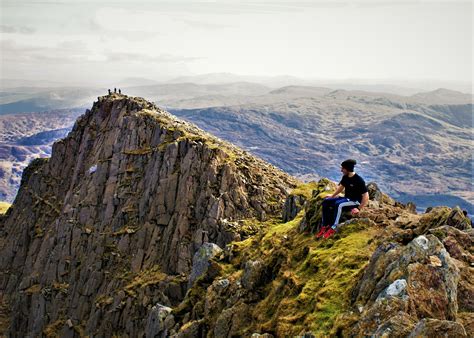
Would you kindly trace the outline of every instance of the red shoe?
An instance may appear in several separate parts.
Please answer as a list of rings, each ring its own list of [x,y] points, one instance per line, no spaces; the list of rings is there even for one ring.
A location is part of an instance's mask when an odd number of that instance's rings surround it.
[[[317,234],[316,236],[317,238],[321,238],[324,234],[330,227],[329,225],[327,226],[322,226],[320,230]]]
[[[323,237],[326,239],[330,237],[336,233],[336,229],[333,229],[332,227],[324,233]]]

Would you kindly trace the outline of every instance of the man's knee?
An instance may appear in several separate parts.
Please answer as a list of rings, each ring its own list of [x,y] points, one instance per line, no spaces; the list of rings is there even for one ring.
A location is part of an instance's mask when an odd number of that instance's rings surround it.
[[[334,203],[334,200],[330,199],[325,199],[322,201],[322,205],[325,206],[329,206],[329,205]]]
[[[336,201],[335,200],[335,204],[338,208],[341,204],[346,203],[348,202],[348,199],[342,198],[340,199]]]

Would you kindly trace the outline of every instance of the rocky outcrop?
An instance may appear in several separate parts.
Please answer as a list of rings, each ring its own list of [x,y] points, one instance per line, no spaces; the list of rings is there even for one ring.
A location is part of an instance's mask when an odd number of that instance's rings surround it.
[[[154,305],[149,312],[148,317],[146,322],[145,335],[147,338],[162,337],[167,337],[168,333],[167,326],[169,326],[173,319],[170,314],[172,310],[171,308],[159,304]]]
[[[305,201],[306,203],[306,199],[304,196],[298,195],[291,195],[286,199],[283,211],[283,221],[286,222],[293,220],[296,216],[304,207]]]
[[[143,99],[113,94],[99,99],[77,122],[67,137],[54,144],[51,158],[33,161],[24,173],[20,190],[15,201],[2,221],[0,243],[0,290],[2,299],[7,298],[11,313],[10,332],[20,335],[38,336],[42,333],[66,335],[79,334],[107,335],[117,332],[134,336],[143,334],[151,309],[157,303],[167,306],[176,305],[184,296],[194,253],[207,241],[223,247],[232,240],[240,239],[246,234],[229,226],[230,222],[246,219],[262,220],[280,215],[285,197],[296,181],[268,164],[176,118]]]
[[[308,230],[318,227],[320,222],[320,205],[323,198],[335,188],[332,182],[324,179],[313,185],[312,197],[306,202],[305,215],[299,214],[294,220],[287,222],[268,223],[265,231],[245,241],[229,244],[221,256],[214,260],[212,268],[190,291],[183,302],[173,312],[176,325],[169,330],[171,335],[180,335],[188,325],[200,325],[201,333],[212,337],[235,336],[249,336],[254,333],[281,336],[433,336],[463,337],[471,331],[473,319],[472,248],[472,230],[460,230],[467,217],[452,217],[459,214],[457,209],[446,208],[419,215],[414,213],[411,206],[396,202],[379,191],[379,198],[356,217],[341,223],[336,234],[328,240],[317,240],[309,233],[300,231],[302,224]],[[291,195],[297,195],[302,190],[297,188]],[[439,226],[443,219],[450,223]]]
[[[312,191],[311,197],[305,205],[304,208],[304,215],[302,220],[300,223],[300,231],[306,231],[317,232],[321,226],[322,216],[322,202],[325,196],[337,188],[335,183],[329,180],[324,178],[319,181]]]
[[[191,272],[189,276],[189,286],[192,286],[193,282],[198,278],[204,274],[207,270],[210,264],[211,259],[222,253],[222,249],[214,243],[204,243],[194,255],[193,259],[193,263]]]
[[[351,315],[352,319],[347,322],[341,319],[339,330],[347,335],[389,336],[447,336],[451,337],[466,336],[466,330],[464,326],[471,327],[474,308],[470,300],[474,295],[474,286],[472,282],[472,265],[474,261],[472,253],[472,230],[464,231],[458,229],[464,227],[468,219],[456,208],[434,208],[428,213],[416,216],[401,212],[398,218],[388,225],[387,236],[382,237],[384,242],[376,249],[363,273],[352,291],[351,301],[357,316]]]
[[[458,323],[450,321],[433,319],[422,319],[416,326],[409,336],[409,338],[422,337],[433,337],[437,336],[450,337],[454,338],[457,337],[468,337],[466,331],[462,325]]]
[[[460,278],[457,266],[439,240],[433,235],[417,237],[406,246],[399,246],[389,244],[379,247],[370,262],[354,291],[353,301],[359,310],[362,311],[361,318],[357,326],[357,334],[370,335],[381,329],[395,331],[386,321],[392,320],[390,314],[405,313],[408,319],[415,323],[417,318],[433,318],[443,320],[456,320],[458,310],[457,295],[457,286]]]

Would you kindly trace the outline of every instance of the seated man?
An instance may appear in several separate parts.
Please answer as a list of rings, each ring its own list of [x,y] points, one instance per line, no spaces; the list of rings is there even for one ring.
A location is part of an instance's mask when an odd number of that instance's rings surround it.
[[[365,181],[359,175],[354,172],[355,160],[349,159],[341,163],[341,170],[343,176],[335,192],[331,195],[326,197],[322,204],[323,211],[322,220],[322,227],[316,237],[321,237],[328,238],[335,233],[342,211],[343,207],[353,207],[350,214],[355,215],[368,204],[369,196]],[[345,191],[345,197],[337,197],[344,189]]]

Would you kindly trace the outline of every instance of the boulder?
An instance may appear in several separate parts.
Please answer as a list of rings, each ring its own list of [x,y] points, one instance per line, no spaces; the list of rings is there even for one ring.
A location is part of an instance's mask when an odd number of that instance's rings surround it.
[[[374,335],[390,332],[395,332],[393,318],[402,315],[405,321],[413,323],[419,318],[431,318],[442,320],[455,321],[458,311],[458,286],[461,276],[456,262],[451,257],[437,237],[430,235],[418,236],[405,246],[390,243],[381,245],[374,253],[368,265],[353,291],[353,304],[362,309],[358,325],[354,326],[353,334]],[[407,334],[407,332],[399,328],[395,331]]]
[[[145,335],[148,338],[159,338],[163,337],[163,338],[168,336],[168,331],[171,327],[166,327],[165,322],[166,318],[171,314],[172,309],[161,304],[157,304],[151,308],[148,315],[146,322]],[[170,319],[167,320],[170,321]]]
[[[416,326],[409,336],[409,338],[422,337],[450,337],[454,338],[461,337],[467,337],[467,334],[462,324],[455,322],[446,320],[428,319],[422,319]]]
[[[191,273],[189,276],[188,286],[191,287],[195,280],[201,276],[205,274],[210,264],[211,259],[221,254],[223,251],[219,246],[213,243],[204,243],[197,252],[193,255],[193,263]]]
[[[244,270],[241,282],[243,287],[248,290],[251,290],[262,284],[262,279],[265,272],[265,266],[261,260],[256,260],[254,261],[249,261],[245,262]]]
[[[286,198],[284,206],[282,216],[283,222],[288,222],[294,219],[299,212],[303,209],[306,202],[306,198],[304,196],[300,195],[291,195]]]
[[[245,303],[241,303],[233,306],[233,307],[223,310],[215,322],[213,332],[215,337],[227,337],[246,336],[241,333],[248,324],[250,320],[251,307]]]
[[[460,230],[468,230],[472,228],[470,219],[465,215],[459,207],[452,208],[444,207],[434,207],[429,210],[429,212],[425,213],[421,218],[418,226],[416,230],[417,234],[422,234],[427,232],[431,229],[446,225],[456,228]]]
[[[367,188],[369,195],[369,200],[378,202],[380,204],[387,204],[393,206],[395,205],[395,201],[387,195],[383,193],[375,182],[370,182],[367,184]]]

